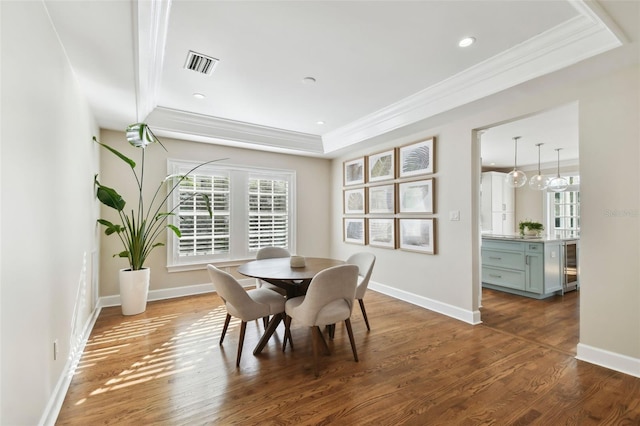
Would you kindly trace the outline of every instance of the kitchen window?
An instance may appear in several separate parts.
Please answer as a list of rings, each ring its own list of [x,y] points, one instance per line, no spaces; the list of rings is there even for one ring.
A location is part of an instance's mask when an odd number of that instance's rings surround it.
[[[549,221],[547,228],[550,230],[549,235],[565,236],[579,234],[580,228],[580,195],[579,186],[580,180],[579,176],[571,176],[566,178],[569,182],[569,186],[565,191],[559,192],[555,192],[549,191],[547,196],[548,214]]]
[[[257,251],[264,246],[279,246],[294,252],[295,207],[295,171],[290,171],[214,164],[200,168],[181,183],[170,202],[170,210],[183,200],[179,208],[175,210],[170,223],[178,227],[183,235],[179,238],[172,232],[168,233],[167,265],[170,272],[205,268],[205,264],[232,262],[254,258]],[[169,160],[169,174],[183,174],[192,169],[195,163]],[[203,197],[194,197],[193,193],[204,194],[208,199],[213,213],[211,218],[207,209],[207,200]]]

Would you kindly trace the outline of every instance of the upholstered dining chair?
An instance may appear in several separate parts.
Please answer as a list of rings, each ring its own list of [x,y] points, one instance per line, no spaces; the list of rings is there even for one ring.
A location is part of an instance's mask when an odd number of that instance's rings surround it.
[[[222,345],[230,320],[232,316],[241,319],[241,324],[236,363],[236,367],[239,367],[247,322],[274,315],[282,315],[284,311],[286,299],[281,295],[270,290],[260,288],[246,291],[236,279],[232,275],[217,268],[213,265],[208,265],[208,271],[214,287],[217,293],[222,299],[225,305],[227,313],[219,344]]]
[[[372,253],[364,252],[360,252],[352,255],[346,260],[346,264],[352,264],[357,265],[359,269],[358,276],[358,283],[356,288],[355,299],[358,300],[365,323],[368,331],[370,331],[370,327],[363,300],[366,292],[375,262],[376,258]]]
[[[264,247],[258,250],[256,257],[257,260],[273,258],[281,258],[290,257],[290,252],[286,249],[281,247],[267,246],[269,247]],[[257,288],[266,288],[273,291],[277,292],[282,295],[286,297],[286,290],[277,286],[262,280],[258,280]]]
[[[345,264],[326,269],[320,272],[312,279],[305,296],[295,297],[287,300],[285,307],[285,322],[286,332],[283,350],[285,350],[287,337],[293,349],[291,338],[290,327],[292,323],[304,326],[310,327],[312,332],[312,343],[314,362],[314,371],[317,378],[319,374],[318,365],[318,348],[320,344],[324,345],[325,352],[328,353],[328,348],[319,327],[328,324],[334,324],[344,320],[347,329],[354,358],[357,363],[358,358],[350,320],[351,313],[354,300],[358,274],[358,266]]]

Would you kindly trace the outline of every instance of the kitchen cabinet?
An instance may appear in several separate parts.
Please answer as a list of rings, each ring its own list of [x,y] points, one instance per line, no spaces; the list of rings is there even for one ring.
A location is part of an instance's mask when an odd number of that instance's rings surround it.
[[[483,238],[482,245],[482,282],[485,287],[540,299],[548,297],[562,291],[563,275],[563,242],[559,240],[552,240],[536,239],[536,241],[529,241],[515,237],[511,239],[505,238]]]
[[[491,232],[495,234],[510,234],[514,232],[515,226],[515,217],[514,188],[509,187],[505,182],[506,173],[497,172],[484,172],[481,176],[481,228],[483,232]]]

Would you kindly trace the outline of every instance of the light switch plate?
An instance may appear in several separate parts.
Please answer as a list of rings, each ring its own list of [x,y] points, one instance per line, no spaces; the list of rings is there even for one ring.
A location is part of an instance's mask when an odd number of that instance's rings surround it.
[[[460,211],[458,210],[454,210],[449,212],[449,217],[450,221],[459,221],[460,219]]]

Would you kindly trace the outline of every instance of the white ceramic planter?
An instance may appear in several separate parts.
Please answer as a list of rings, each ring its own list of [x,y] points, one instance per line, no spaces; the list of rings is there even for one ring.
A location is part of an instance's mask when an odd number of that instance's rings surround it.
[[[119,274],[120,290],[121,306],[123,315],[135,315],[144,312],[146,309],[150,277],[150,268],[144,268],[144,269],[133,271],[129,269],[120,269]]]

